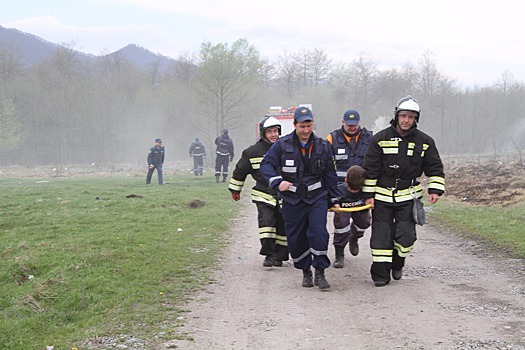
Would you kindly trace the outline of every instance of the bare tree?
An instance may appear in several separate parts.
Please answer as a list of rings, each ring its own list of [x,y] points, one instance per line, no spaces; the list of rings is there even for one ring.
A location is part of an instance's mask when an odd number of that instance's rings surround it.
[[[498,80],[495,84],[495,87],[500,90],[503,94],[509,94],[511,90],[515,83],[513,74],[508,71],[503,72]]]
[[[172,68],[173,73],[176,79],[185,85],[189,85],[193,78],[197,69],[197,58],[192,54],[187,53],[185,54],[181,54]]]
[[[437,68],[435,60],[434,54],[430,52],[425,52],[419,60],[419,78],[417,82],[417,86],[424,97],[429,97],[435,95],[438,89],[440,83],[441,75]]]
[[[376,81],[378,63],[369,56],[363,53],[361,53],[357,59],[353,61],[351,65],[353,80],[353,88],[355,101],[358,104],[358,108],[362,109],[366,115],[370,109],[370,100],[372,99],[371,95],[373,91]]]
[[[295,85],[299,77],[300,73],[300,67],[295,59],[294,55],[290,53],[286,51],[277,58],[277,76],[279,80],[283,83],[287,92],[287,96],[290,98],[294,95],[295,89]]]
[[[328,57],[328,56],[323,50],[319,49],[314,49],[308,52],[308,57],[310,62],[309,65],[311,72],[310,74],[312,78],[311,82],[314,86],[318,86],[326,81],[331,68],[332,61]]]
[[[15,101],[21,78],[23,75],[22,60],[16,48],[10,45],[0,45],[0,149],[1,159],[9,158],[8,154],[12,151],[18,148],[22,138],[22,127],[18,109]]]

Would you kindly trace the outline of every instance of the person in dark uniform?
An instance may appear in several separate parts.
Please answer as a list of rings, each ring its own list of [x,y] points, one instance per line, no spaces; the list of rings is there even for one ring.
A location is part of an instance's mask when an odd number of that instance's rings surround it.
[[[334,214],[350,214],[354,225],[364,231],[371,225],[371,215],[369,209],[359,209],[365,206],[365,200],[362,192],[362,188],[366,178],[366,172],[360,165],[352,165],[347,171],[344,182],[339,184],[338,187],[340,195],[340,211],[339,211]],[[337,224],[341,225],[334,217],[334,225]],[[347,209],[352,211],[345,212],[341,209]],[[337,216],[340,218],[344,218],[347,216]],[[348,226],[348,221],[345,222]],[[333,267],[336,267],[335,262]]]
[[[358,111],[350,109],[344,113],[342,121],[342,126],[338,129],[331,132],[326,139],[331,144],[336,164],[339,185],[344,188],[348,169],[354,165],[363,166],[363,160],[372,136],[372,133],[365,128],[361,128],[360,123],[361,117]],[[344,251],[347,244],[349,244],[349,250],[352,256],[358,255],[359,251],[358,239],[362,238],[365,231],[371,224],[361,225],[357,225],[356,220],[352,220],[354,215],[361,216],[361,213],[357,214],[350,212],[335,212],[333,218],[334,230],[333,243],[335,250],[335,260],[333,264],[335,268],[344,268]],[[362,220],[361,223],[366,224]]]
[[[386,286],[391,280],[391,275],[394,280],[401,280],[406,258],[412,249],[417,238],[413,213],[414,202],[423,196],[423,188],[418,179],[423,173],[428,177],[428,191],[430,204],[436,203],[445,190],[445,178],[442,161],[433,139],[416,127],[420,116],[419,102],[409,95],[399,100],[395,108],[395,113],[390,126],[374,135],[364,159],[364,168],[367,174],[367,178],[363,187],[363,194],[366,199],[366,204],[372,205],[372,230],[370,244],[372,251],[373,262],[370,270],[372,279],[377,287]]]
[[[228,175],[228,170],[229,162],[232,162],[234,157],[234,149],[233,140],[229,137],[228,133],[228,129],[223,129],[222,134],[218,136],[215,140],[216,147],[216,155],[215,172],[216,182],[219,183],[219,179],[222,173],[222,182],[225,183]]]
[[[158,181],[159,185],[163,185],[163,176],[162,169],[164,161],[165,155],[165,150],[162,145],[162,141],[160,138],[156,138],[154,146],[150,148],[147,158],[148,165],[149,167],[146,180],[146,184],[150,184],[152,176],[156,168],[157,171]]]
[[[194,167],[193,169],[195,177],[199,175],[201,176],[203,175],[204,163],[204,159],[206,155],[205,147],[203,143],[197,137],[194,142],[190,146],[189,151],[190,157],[193,157],[193,162]]]
[[[330,285],[325,277],[325,271],[330,265],[328,254],[329,234],[326,227],[327,221],[327,211],[329,206],[339,207],[338,201],[337,176],[330,144],[313,133],[314,127],[313,115],[309,108],[299,107],[294,113],[294,132],[281,137],[268,151],[261,164],[261,173],[268,182],[271,189],[278,189],[278,196],[283,199],[282,210],[289,251],[295,267],[303,271],[302,287],[312,287],[316,285],[321,289],[329,289]],[[315,276],[312,280],[311,265],[315,268]]]
[[[275,192],[270,190],[268,183],[260,173],[260,165],[264,156],[273,143],[277,141],[281,133],[281,123],[274,117],[270,116],[266,116],[259,122],[259,141],[254,144],[243,151],[241,157],[237,163],[229,183],[229,190],[234,200],[238,201],[247,176],[251,175],[256,182],[255,186],[252,188],[251,195],[252,202],[256,204],[258,212],[258,218],[259,236],[261,247],[259,254],[265,256],[263,267],[282,266],[284,261],[289,259],[287,240],[284,231],[284,224],[280,210],[280,201],[270,192]]]

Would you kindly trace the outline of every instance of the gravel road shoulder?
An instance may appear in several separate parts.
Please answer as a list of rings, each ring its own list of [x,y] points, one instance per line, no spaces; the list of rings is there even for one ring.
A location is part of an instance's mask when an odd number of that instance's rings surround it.
[[[360,242],[361,252],[356,258],[347,253],[344,269],[329,268],[326,273],[331,289],[325,292],[316,288],[301,288],[301,273],[288,262],[283,267],[263,268],[256,231],[256,208],[244,197],[241,204],[245,209],[234,222],[230,237],[231,243],[226,250],[214,276],[216,282],[197,294],[187,306],[189,311],[179,332],[192,336],[193,340],[177,340],[163,345],[180,349],[463,349],[525,349],[525,265],[522,260],[510,259],[488,251],[471,241],[459,239],[429,225],[418,227],[418,240],[413,251],[408,258],[403,279],[379,288],[374,286],[369,276],[371,258],[368,245],[370,230]],[[330,244],[330,259],[334,250]]]

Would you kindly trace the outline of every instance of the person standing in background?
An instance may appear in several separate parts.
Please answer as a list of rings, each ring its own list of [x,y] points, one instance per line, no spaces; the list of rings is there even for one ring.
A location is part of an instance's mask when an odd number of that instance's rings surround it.
[[[158,181],[159,185],[163,185],[163,169],[162,169],[164,161],[165,155],[165,150],[162,145],[162,141],[160,138],[156,138],[154,146],[150,148],[147,158],[148,167],[149,167],[146,180],[146,184],[150,184],[152,176],[156,168],[157,171]]]
[[[201,176],[203,175],[204,163],[204,159],[206,155],[205,147],[203,143],[197,137],[194,142],[190,146],[189,151],[190,157],[193,157],[193,166],[194,175],[196,176],[200,175]]]
[[[216,183],[219,183],[219,179],[222,173],[222,182],[225,183],[228,175],[228,170],[229,162],[232,162],[234,157],[234,147],[233,140],[229,137],[228,133],[228,129],[223,129],[222,134],[218,136],[215,140],[216,150],[216,156],[215,171]]]

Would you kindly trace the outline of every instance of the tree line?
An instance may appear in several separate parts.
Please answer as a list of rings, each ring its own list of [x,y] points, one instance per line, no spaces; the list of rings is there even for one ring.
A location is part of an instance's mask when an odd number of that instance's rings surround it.
[[[136,67],[120,54],[101,56],[94,62],[83,60],[73,48],[64,43],[45,61],[26,68],[15,47],[0,46],[0,165],[33,166],[37,165],[100,164],[114,168],[123,163],[139,165],[144,163],[147,151],[156,137],[163,137],[168,160],[187,160],[189,144],[197,137],[204,141],[210,155],[214,150],[213,141],[223,128],[229,128],[239,156],[241,150],[255,141],[255,125],[265,114],[269,106],[278,105],[286,107],[303,103],[312,103],[317,134],[324,137],[333,129],[339,128],[344,111],[351,108],[360,111],[363,126],[375,131],[389,124],[397,99],[409,94],[419,100],[422,109],[419,127],[434,137],[442,154],[496,154],[520,151],[525,147],[525,84],[515,80],[510,72],[503,72],[499,80],[490,86],[466,88],[439,71],[434,55],[428,51],[414,62],[408,62],[401,67],[383,68],[379,63],[364,53],[351,62],[335,63],[322,49],[308,49],[284,52],[276,58],[265,57],[244,38],[231,43],[202,42],[199,53],[180,54],[168,71],[162,71],[157,63],[144,70]]]

